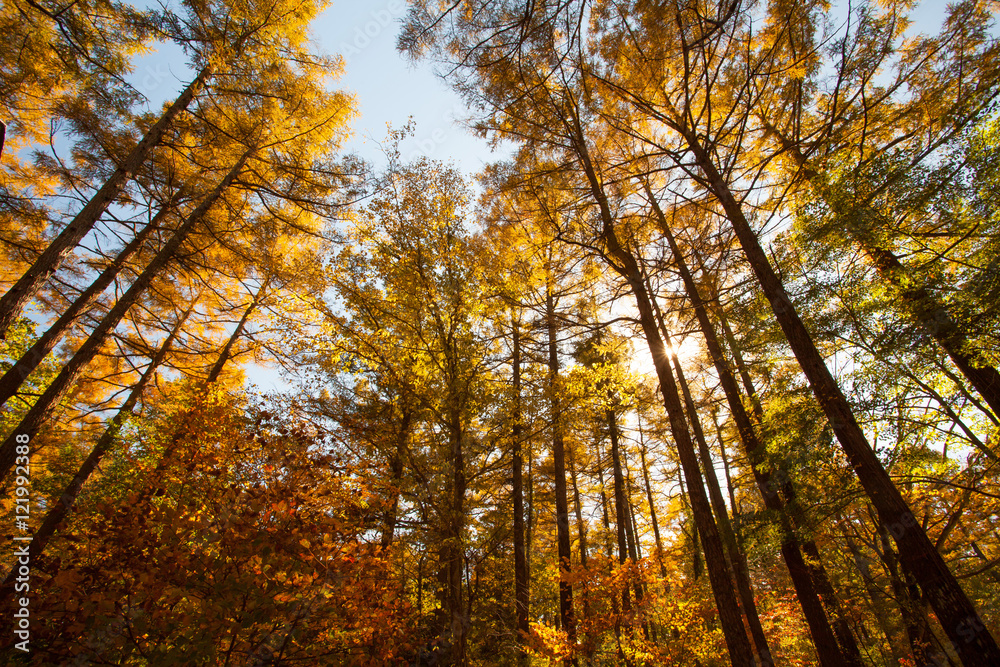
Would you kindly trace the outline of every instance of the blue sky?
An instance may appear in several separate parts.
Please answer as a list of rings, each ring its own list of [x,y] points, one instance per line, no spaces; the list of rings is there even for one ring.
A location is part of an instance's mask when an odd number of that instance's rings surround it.
[[[396,36],[407,6],[404,0],[378,0],[374,2],[345,0],[333,3],[313,24],[313,32],[318,51],[328,55],[341,54],[345,60],[345,75],[333,85],[355,94],[360,116],[353,122],[354,136],[343,148],[344,152],[355,152],[377,164],[382,162],[379,145],[386,137],[387,122],[400,129],[411,117],[415,123],[415,135],[402,144],[402,157],[407,160],[423,155],[435,159],[452,162],[470,178],[486,164],[502,156],[491,152],[487,142],[472,136],[462,125],[466,113],[462,101],[434,72],[432,65],[425,61],[413,63],[396,51]],[[159,44],[155,52],[137,61],[131,82],[149,99],[150,106],[157,108],[165,101],[172,100],[192,76],[181,48],[170,44]],[[940,26],[945,4],[934,0],[924,0],[911,16],[914,20],[909,33],[935,32]],[[249,378],[265,390],[289,387],[273,369],[247,368]]]
[[[405,160],[422,156],[454,162],[459,169],[471,176],[493,159],[487,142],[474,137],[461,126],[465,111],[461,99],[438,77],[428,62],[413,63],[397,52],[395,47],[400,19],[404,16],[406,3],[402,0],[379,0],[371,3],[348,0],[333,3],[312,25],[318,51],[327,55],[343,55],[346,73],[333,86],[355,93],[360,115],[353,124],[355,136],[344,147],[344,152],[354,152],[379,163],[381,154],[378,144],[385,139],[387,122],[400,129],[412,117],[416,125],[414,135],[402,145],[402,155]],[[151,106],[156,107],[174,97],[192,76],[181,48],[163,43],[155,45],[156,51],[138,60],[130,82],[148,98]]]
[[[402,145],[403,159],[425,155],[433,159],[452,160],[466,173],[474,173],[492,159],[487,143],[474,137],[461,126],[465,111],[461,100],[433,71],[427,62],[413,63],[395,51],[399,21],[405,13],[406,3],[401,0],[380,0],[374,3],[356,2],[335,2],[314,24],[314,33],[321,48],[327,53],[340,54],[345,58],[346,72],[339,86],[356,93],[361,116],[355,123],[355,138],[346,148],[375,160],[379,154],[377,143],[386,137],[386,122],[401,128],[411,116],[416,124],[415,135]]]
[[[453,163],[470,178],[487,163],[499,157],[492,155],[486,141],[475,138],[463,128],[464,106],[460,98],[438,77],[428,62],[413,63],[395,50],[396,38],[405,9],[404,0],[380,0],[370,3],[353,0],[333,3],[313,24],[313,32],[318,51],[326,55],[343,55],[345,62],[345,74],[331,86],[354,93],[360,115],[353,122],[353,136],[343,148],[343,152],[355,152],[378,165],[383,161],[380,146],[387,134],[387,122],[400,129],[411,117],[415,123],[414,135],[401,145],[402,155],[405,161],[421,156]],[[161,43],[154,46],[155,52],[137,60],[130,81],[147,99],[152,109],[174,98],[193,76],[183,51],[174,44]],[[277,369],[251,366],[246,368],[248,379],[264,391],[290,388]]]
[[[343,0],[332,4],[312,25],[317,48],[326,55],[341,54],[345,59],[346,73],[335,85],[356,94],[360,115],[354,122],[354,138],[343,148],[377,162],[381,154],[377,144],[385,138],[387,122],[399,129],[412,117],[416,124],[415,135],[402,146],[404,160],[421,155],[455,163],[463,172],[472,175],[481,169],[483,165],[500,157],[491,153],[487,142],[472,136],[461,124],[466,112],[460,98],[438,77],[428,62],[413,63],[397,52],[395,48],[400,19],[405,15],[405,0],[378,0],[374,2]],[[131,81],[156,107],[175,96],[192,76],[180,47],[160,43],[154,53],[138,60]],[[945,4],[936,0],[924,0],[914,12],[910,32],[933,32],[939,28]]]

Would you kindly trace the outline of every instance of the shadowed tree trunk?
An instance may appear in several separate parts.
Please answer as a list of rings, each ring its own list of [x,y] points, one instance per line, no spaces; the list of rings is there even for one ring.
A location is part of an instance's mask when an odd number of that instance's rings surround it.
[[[642,428],[641,416],[638,416],[638,427],[640,438],[640,459],[642,470],[645,490],[650,511],[650,516],[654,537],[657,561],[659,566],[661,578],[665,581],[667,577],[663,556],[663,549],[657,516],[649,478],[648,467],[646,459],[646,447],[645,440]]]
[[[559,586],[559,605],[562,628],[567,632],[570,642],[576,644],[576,625],[573,609],[573,593],[571,583],[566,579],[571,567],[571,545],[566,480],[565,450],[562,430],[560,401],[558,393],[559,367],[555,305],[550,268],[546,294],[546,323],[548,335],[548,357],[552,439],[554,470],[555,501],[557,532],[557,551],[560,575]],[[566,664],[577,664],[576,658],[572,658]]]
[[[628,516],[626,506],[624,476],[622,471],[619,436],[615,414],[612,409],[607,409],[606,416],[611,446],[611,453],[613,472],[613,491],[616,520],[616,533],[619,564],[624,565],[630,557],[627,536],[627,530]],[[623,613],[628,614],[631,609],[630,590],[625,586],[622,591],[622,607]]]
[[[399,423],[394,450],[390,462],[390,471],[393,488],[393,499],[383,516],[383,528],[380,543],[381,548],[385,550],[389,548],[394,538],[400,495],[399,485],[402,481],[404,458],[410,433],[412,427],[413,411],[404,405]]]
[[[512,317],[512,388],[513,392],[512,457],[512,476],[515,588],[516,629],[519,634],[517,639],[519,647],[518,662],[526,666],[528,658],[525,646],[526,637],[529,630],[529,604],[528,575],[525,548],[525,541],[522,445],[521,400],[521,351],[519,322]]]

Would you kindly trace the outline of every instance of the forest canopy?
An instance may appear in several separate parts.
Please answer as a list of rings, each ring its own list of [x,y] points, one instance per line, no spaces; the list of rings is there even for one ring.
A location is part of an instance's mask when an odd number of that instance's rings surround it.
[[[485,154],[476,173],[424,156],[402,158],[415,126],[389,127],[377,159],[349,147],[361,102],[340,80],[346,62],[317,43],[316,18],[344,10],[321,0],[181,0],[141,6],[115,0],[7,0],[0,12],[0,412],[0,482],[3,520],[2,665],[588,665],[993,667],[1000,664],[1000,211],[1000,46],[992,0],[958,0],[931,26],[911,0],[561,0],[411,0],[396,25],[399,56],[435,70],[465,103],[467,131],[509,151]],[[136,62],[166,45],[184,55],[187,78],[169,100],[152,103],[134,83]],[[250,379],[260,368],[282,373],[284,388],[262,393]]]

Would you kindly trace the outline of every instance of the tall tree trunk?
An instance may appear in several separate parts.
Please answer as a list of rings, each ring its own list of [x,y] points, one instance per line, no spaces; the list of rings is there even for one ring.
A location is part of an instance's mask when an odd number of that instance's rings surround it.
[[[527,486],[525,530],[525,569],[527,580],[529,583],[527,590],[530,610],[530,577],[532,569],[532,557],[535,516],[534,495],[533,458],[530,446],[527,450],[527,463],[526,479]]]
[[[767,508],[775,512],[781,522],[782,540],[780,548],[808,624],[822,667],[841,667],[852,663],[843,654],[816,591],[796,538],[786,516],[779,492],[769,473],[762,471],[760,464],[764,457],[765,449],[745,409],[729,365],[723,353],[703,300],[659,204],[648,185],[644,184],[645,190],[664,237],[668,242],[683,283],[694,308],[711,359],[718,375],[759,492]]]
[[[681,531],[685,539],[690,539],[692,548],[692,578],[695,582],[701,577],[703,570],[701,555],[701,550],[698,543],[697,530],[695,526],[690,536],[682,522]],[[685,488],[682,468],[679,463],[676,470],[678,484],[679,494],[689,515],[690,515],[690,503],[686,501],[688,497]]]
[[[512,317],[512,383],[513,387],[512,464],[513,524],[515,596],[517,642],[519,647],[518,660],[520,664],[527,665],[528,656],[525,643],[529,632],[529,607],[528,576],[525,549],[524,507],[522,470],[523,466],[522,458],[521,387],[521,352],[519,322]]]
[[[390,505],[383,514],[383,528],[380,543],[381,548],[384,552],[389,548],[394,538],[399,504],[400,492],[399,488],[402,478],[404,466],[404,458],[412,425],[413,411],[404,405],[395,440],[395,446],[390,462],[390,471],[393,488],[393,499]]]
[[[738,541],[742,541],[741,530],[741,517],[735,496],[735,489],[731,474],[729,461],[726,451],[725,439],[718,418],[717,408],[714,407],[710,412],[716,435],[721,458],[723,463],[724,476],[725,476],[733,521],[733,530]]]
[[[570,456],[568,462],[570,477],[573,489],[574,507],[579,542],[578,544],[581,562],[581,566],[586,570],[588,563],[588,550],[586,525],[583,519],[582,507],[578,484],[578,479],[574,456]],[[583,618],[584,622],[591,618],[589,589],[585,584],[580,591],[583,610]],[[591,645],[592,634],[588,634],[586,644]]]
[[[628,517],[627,526],[628,530],[627,535],[630,557],[635,564],[642,559],[642,552],[638,537],[639,533],[634,504],[632,500],[634,489],[631,474],[629,469],[627,456],[623,456],[623,462],[625,470],[626,506]],[[645,597],[645,584],[640,577],[636,577],[633,588],[637,603],[641,604]],[[646,640],[651,639],[651,624],[643,619],[642,626]]]
[[[186,238],[242,170],[247,160],[256,149],[252,148],[245,152],[225,177],[186,219],[102,320],[24,417],[0,448],[0,483],[4,480],[12,467],[17,435],[34,436],[40,426],[47,421],[58,403],[82,373],[85,367],[98,352],[112,331],[145,291],[153,280],[171,260]]]
[[[38,563],[54,533],[72,509],[85,484],[106,453],[114,443],[123,423],[131,416],[143,393],[157,371],[196,305],[196,299],[177,320],[174,326],[164,341],[153,354],[145,370],[118,411],[92,449],[89,455],[57,501],[47,512],[39,528],[33,533],[29,548],[28,558],[31,563]],[[0,607],[5,607],[14,591],[14,569],[7,576],[0,590]]]
[[[630,557],[627,536],[628,515],[626,505],[624,476],[622,470],[620,450],[620,441],[616,417],[612,409],[606,409],[606,417],[611,445],[611,452],[613,471],[613,491],[616,520],[616,532],[619,564],[624,566]],[[622,590],[622,607],[623,613],[628,614],[631,609],[631,604],[629,588],[625,585]]]
[[[588,561],[588,554],[587,533],[586,526],[583,519],[582,507],[578,485],[578,478],[574,458],[572,455],[568,462],[570,477],[573,488],[575,519],[576,517],[581,565],[586,569]],[[587,618],[586,612],[584,618]],[[586,598],[584,602],[586,605]]]
[[[864,664],[856,639],[830,580],[814,540],[806,534],[797,543],[807,559],[803,561],[808,569],[813,588],[833,617],[832,628],[847,663],[853,667],[859,667]],[[733,357],[746,392],[750,398],[758,424],[762,427],[765,419],[763,408],[745,361],[738,346],[715,290],[710,291],[716,306],[715,312]],[[805,514],[797,500],[794,487],[786,470],[779,467],[769,487],[774,501],[774,490],[780,490],[784,497],[784,510],[794,525],[801,531],[808,530]],[[712,337],[716,339],[715,346],[718,347],[717,337],[713,328]],[[696,256],[704,272],[704,266]],[[706,312],[706,321],[711,325]],[[735,387],[735,382],[730,383]]]
[[[23,383],[52,350],[68,330],[83,313],[87,312],[105,290],[115,279],[125,267],[130,258],[141,249],[153,231],[158,229],[166,215],[173,211],[177,199],[176,195],[173,200],[161,207],[150,221],[119,253],[86,290],[75,299],[67,309],[0,379],[0,406],[16,394]]]
[[[455,663],[464,667],[468,663],[467,654],[467,632],[469,620],[465,615],[462,603],[462,577],[465,564],[463,542],[464,512],[464,500],[466,488],[465,468],[463,444],[464,434],[459,417],[456,413],[452,416],[453,430],[451,436],[452,479],[452,496],[450,500],[448,533],[446,540],[448,559],[448,596],[452,638]]]
[[[734,576],[752,639],[757,650],[757,659],[761,665],[773,665],[769,648],[756,607],[746,559],[737,542],[717,477],[702,425],[691,395],[688,384],[666,328],[655,298],[651,297],[651,302],[666,344],[671,351],[670,355],[681,391],[690,424],[694,433],[703,469],[708,486],[709,496]]]
[[[635,299],[641,327],[653,360],[676,447],[688,486],[688,493],[692,510],[703,546],[710,580],[731,662],[736,667],[750,667],[754,664],[752,647],[746,633],[738,599],[726,561],[722,544],[704,488],[696,456],[664,345],[659,333],[641,271],[634,258],[621,245],[614,231],[614,219],[600,180],[592,164],[578,116],[571,117],[575,148],[592,193],[599,207],[603,230],[601,234],[612,268],[626,279]]]
[[[600,447],[600,442],[598,438],[595,442],[595,446],[597,454],[597,463],[596,465],[600,487],[600,492],[602,515],[602,522],[605,534],[605,552],[609,559],[613,558],[614,551],[612,542],[610,522],[608,507],[608,500],[604,475],[604,462]]]
[[[650,516],[654,537],[657,561],[659,565],[661,578],[666,582],[667,577],[663,555],[663,549],[657,516],[651,488],[646,457],[646,446],[641,421],[641,416],[637,415],[638,419],[638,427],[640,438],[640,459],[647,500],[650,510]]]
[[[622,456],[625,475],[625,491],[627,518],[627,537],[629,548],[629,554],[631,559],[636,562],[642,558],[641,546],[637,537],[639,533],[635,513],[634,503],[632,501],[634,490],[631,479],[627,456]]]
[[[91,198],[85,206],[40,255],[33,264],[0,300],[0,339],[4,338],[8,329],[45,282],[56,270],[67,254],[76,247],[114,200],[118,198],[125,186],[146,161],[153,148],[157,146],[178,115],[185,110],[211,75],[211,68],[206,65],[165,111],[135,147],[126,159]]]
[[[929,539],[872,449],[856,420],[849,404],[796,311],[735,197],[696,134],[687,125],[679,125],[676,129],[682,133],[711,192],[721,203],[766,298],[770,301],[772,310],[863,488],[897,545],[900,556],[926,594],[945,631],[966,667],[1000,665],[1000,648],[980,617],[978,612]]]
[[[559,362],[557,342],[557,329],[551,269],[548,270],[549,275],[546,293],[546,321],[548,336],[548,357],[552,439],[557,533],[557,548],[560,574],[559,587],[559,605],[562,628],[566,631],[571,644],[576,643],[576,625],[573,609],[573,596],[572,585],[567,579],[571,566],[571,545],[567,496],[564,442],[562,430],[560,401],[558,393],[559,371]],[[572,658],[566,664],[577,664],[576,658]]]
[[[767,131],[778,140],[784,152],[790,155],[799,168],[799,173],[829,206],[839,220],[844,222],[842,227],[869,258],[882,280],[892,286],[899,298],[896,303],[909,319],[919,326],[939,344],[962,374],[983,398],[996,416],[1000,418],[1000,372],[975,353],[976,347],[971,341],[972,336],[957,322],[926,286],[921,284],[890,249],[882,245],[870,231],[862,229],[854,219],[856,215],[854,210],[834,196],[821,175],[804,156],[798,146],[766,122]],[[885,228],[878,220],[880,214],[867,203],[861,203],[863,217],[876,219],[875,228]]]

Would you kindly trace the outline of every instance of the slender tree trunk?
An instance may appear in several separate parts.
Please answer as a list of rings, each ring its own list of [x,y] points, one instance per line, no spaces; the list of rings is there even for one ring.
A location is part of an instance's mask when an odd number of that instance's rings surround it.
[[[267,277],[261,284],[243,313],[232,334],[228,339],[206,379],[206,384],[214,384],[220,376],[225,366],[232,358],[236,344],[243,335],[250,318],[259,307],[261,303],[266,296],[270,287],[271,278]]]
[[[413,411],[404,405],[399,425],[399,429],[396,435],[396,441],[390,464],[390,471],[393,488],[393,499],[391,505],[386,510],[383,516],[383,527],[380,545],[383,552],[389,548],[394,538],[395,528],[397,521],[400,493],[399,486],[402,481],[404,457],[412,425]]]
[[[636,562],[642,558],[641,547],[638,541],[638,527],[635,515],[635,507],[632,501],[634,491],[631,479],[627,456],[622,456],[625,475],[625,491],[627,518],[627,537],[629,548],[629,554],[631,559]]]
[[[568,458],[568,464],[573,491],[575,516],[577,525],[581,566],[586,570],[588,563],[588,555],[587,532],[583,518],[582,507],[578,484],[578,475],[573,455]],[[590,597],[588,588],[585,584],[579,592],[582,599],[583,617],[584,622],[591,618]],[[592,634],[588,633],[585,645],[591,645]]]
[[[610,521],[608,507],[608,501],[604,476],[604,461],[601,453],[599,439],[595,443],[597,455],[597,470],[600,487],[600,492],[602,515],[602,519],[605,535],[605,552],[609,559],[613,558],[614,549],[612,543]]]
[[[16,394],[23,383],[52,350],[68,330],[83,313],[87,312],[105,290],[115,279],[125,267],[129,259],[141,249],[153,231],[159,228],[166,215],[174,210],[175,199],[163,206],[152,219],[120,252],[84,292],[79,295],[67,309],[0,379],[0,406]]]
[[[889,530],[897,544],[900,555],[926,594],[945,631],[966,667],[1000,665],[1000,649],[975,608],[918,522],[872,449],[854,416],[852,410],[789,298],[733,194],[695,134],[684,127],[685,138],[713,193],[720,201],[765,295],[793,351],[858,478],[877,511],[880,520]]]
[[[567,497],[565,456],[558,383],[559,379],[559,362],[557,342],[557,329],[553,288],[550,275],[546,296],[546,320],[548,335],[548,355],[552,437],[557,534],[557,546],[560,576],[559,585],[559,604],[562,627],[567,633],[571,644],[576,643],[576,624],[573,611],[573,593],[571,584],[566,578],[571,568],[571,543],[569,529],[569,517]],[[576,658],[572,658],[566,664],[577,664]]]
[[[756,659],[760,665],[772,665],[771,653],[757,611],[745,555],[740,550],[730,521],[702,425],[691,395],[690,390],[678,358],[673,350],[672,341],[655,298],[651,295],[650,300],[664,340],[670,352],[676,378],[680,387],[685,407],[694,435],[708,488],[711,503],[728,558],[752,640],[756,649]],[[651,293],[648,279],[644,276],[645,285]],[[661,212],[660,222],[665,223]]]
[[[79,470],[56,502],[48,511],[39,528],[34,532],[30,543],[28,557],[32,564],[38,564],[49,542],[60,525],[72,509],[85,484],[104,456],[114,443],[122,425],[131,416],[143,393],[158,369],[163,362],[173,343],[196,305],[195,300],[179,318],[167,337],[151,357],[150,361],[139,380],[133,387],[129,395],[94,446]],[[0,607],[5,607],[14,591],[14,569],[7,576],[0,591]]]
[[[571,455],[568,462],[571,482],[573,486],[574,506],[575,516],[577,525],[581,565],[586,568],[588,561],[588,554],[587,533],[585,524],[583,519],[582,508],[578,484],[578,477],[574,459]],[[585,611],[584,617],[586,620],[587,616]],[[584,605],[587,602],[585,596]]]
[[[726,450],[725,439],[718,418],[717,409],[713,407],[711,415],[723,464],[724,474],[727,485],[727,493],[730,500],[730,504],[733,520],[733,530],[738,541],[742,541],[740,523],[741,525],[741,518],[735,496],[735,489],[731,475],[730,466]]]
[[[118,167],[99,190],[95,193],[84,207],[40,255],[34,263],[0,300],[0,339],[4,338],[8,329],[46,281],[56,270],[67,254],[80,243],[113,201],[118,198],[125,186],[146,161],[153,148],[157,146],[178,115],[185,110],[211,75],[211,70],[207,65],[165,111],[135,147],[122,165]]]
[[[532,472],[533,466],[533,459],[530,447],[527,448],[527,464],[526,479],[527,487],[525,533],[525,569],[527,580],[529,583],[527,590],[530,610],[530,579],[532,568],[532,559],[535,513],[533,498],[533,494],[534,480]]]
[[[626,506],[624,477],[621,462],[619,435],[616,418],[613,409],[607,409],[606,415],[611,445],[611,452],[613,471],[613,491],[616,520],[616,532],[619,564],[625,565],[629,558],[629,552],[627,536],[627,530],[628,516]],[[631,604],[629,588],[625,585],[622,590],[622,605],[623,613],[627,615],[631,609]]]
[[[513,402],[512,449],[513,523],[516,629],[518,635],[519,655],[518,660],[520,664],[527,665],[528,656],[525,644],[529,631],[529,601],[527,564],[525,550],[524,503],[523,495],[522,463],[521,383],[521,353],[519,323],[512,316],[512,343],[513,351],[512,368]]]
[[[600,488],[600,493],[602,516],[602,523],[604,530],[605,553],[609,560],[614,559],[614,549],[608,504],[608,497],[604,475],[604,468],[605,464],[600,447],[600,439],[598,438],[595,443],[597,457],[596,466]],[[615,619],[614,630],[616,640],[618,659],[625,663],[624,651],[620,641],[621,635],[621,607],[618,598],[612,596],[612,611]]]
[[[653,529],[657,560],[659,565],[661,578],[666,582],[667,576],[663,556],[663,549],[657,516],[651,488],[646,457],[646,446],[641,421],[641,416],[638,416],[638,427],[640,438],[640,459],[642,470],[645,489],[650,512],[651,523]]]
[[[717,372],[759,491],[767,508],[775,512],[782,524],[782,543],[780,548],[808,624],[822,667],[841,667],[852,663],[846,659],[838,645],[836,638],[810,577],[809,572],[785,512],[777,486],[772,482],[770,474],[761,470],[759,462],[763,459],[765,450],[746,412],[730,367],[723,353],[703,300],[659,204],[647,184],[646,193],[664,235],[669,244],[687,293],[691,300],[710,355]]]
[[[464,613],[462,602],[462,576],[465,563],[463,543],[464,509],[464,500],[466,485],[463,444],[464,433],[458,413],[452,415],[451,453],[452,457],[452,495],[449,510],[450,514],[447,539],[449,582],[448,592],[451,623],[451,634],[455,649],[454,657],[457,665],[467,666],[467,630],[469,621]]]
[[[40,426],[49,419],[56,406],[100,349],[111,332],[146,290],[152,281],[174,256],[186,238],[242,170],[255,148],[244,153],[226,176],[185,220],[124,294],[119,299],[24,417],[0,448],[0,483],[4,480],[12,467],[17,435],[27,435],[33,438]]]
[[[703,570],[701,555],[701,550],[698,543],[697,530],[696,525],[689,536],[686,529],[682,523],[681,530],[684,537],[691,540],[692,552],[692,578],[695,582],[701,577]],[[686,510],[690,515],[690,504],[687,500],[688,496],[686,495],[685,487],[682,468],[679,463],[676,470],[677,475],[679,494],[683,501]]]
[[[752,648],[744,627],[738,598],[733,588],[731,576],[726,565],[724,551],[705,491],[694,449],[664,345],[659,333],[641,271],[634,258],[621,245],[614,231],[614,219],[584,141],[579,119],[574,115],[572,119],[575,148],[593,195],[598,204],[603,225],[602,236],[612,268],[627,280],[636,302],[641,327],[653,359],[676,447],[688,486],[689,499],[704,549],[706,562],[720,620],[732,663],[736,667],[750,667],[754,664]]]
[[[632,501],[634,489],[626,455],[622,457],[625,470],[626,506],[628,520],[627,525],[628,530],[627,535],[630,557],[635,564],[643,558],[641,546],[638,539],[639,532],[635,509],[635,505]],[[636,577],[633,588],[637,604],[641,604],[645,597],[646,590],[645,585],[641,578]],[[643,619],[642,626],[644,636],[647,641],[652,637],[651,624]]]

